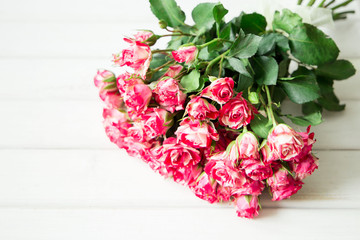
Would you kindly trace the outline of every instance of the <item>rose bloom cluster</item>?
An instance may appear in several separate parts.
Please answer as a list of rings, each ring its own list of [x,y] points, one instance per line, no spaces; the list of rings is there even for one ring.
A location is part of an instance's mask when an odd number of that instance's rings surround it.
[[[95,77],[94,82],[105,105],[103,112],[105,131],[110,140],[120,148],[125,149],[129,155],[142,159],[156,172],[190,188],[196,196],[211,203],[220,202],[232,202],[235,206],[238,217],[252,218],[258,215],[260,207],[259,196],[267,185],[270,189],[273,201],[285,199],[296,193],[303,185],[302,180],[311,174],[318,166],[318,160],[312,153],[312,147],[315,141],[309,127],[307,132],[297,132],[286,124],[278,124],[273,127],[264,141],[260,144],[258,138],[251,130],[249,125],[259,111],[239,93],[234,92],[234,81],[230,77],[216,78],[196,95],[187,95],[176,77],[185,70],[184,65],[195,61],[198,50],[195,46],[181,47],[170,55],[177,62],[168,67],[166,73],[155,82],[147,83],[146,78],[152,58],[152,53],[149,46],[154,35],[150,32],[139,32],[132,38],[124,39],[130,46],[114,57],[113,62],[118,66],[133,70],[116,76],[108,70],[99,70]]]

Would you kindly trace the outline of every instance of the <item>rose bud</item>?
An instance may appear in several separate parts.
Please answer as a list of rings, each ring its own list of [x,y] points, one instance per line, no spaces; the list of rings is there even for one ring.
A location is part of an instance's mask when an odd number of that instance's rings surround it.
[[[169,79],[160,80],[153,91],[155,96],[155,101],[161,106],[172,113],[176,111],[183,110],[184,108],[183,104],[184,105],[186,98],[186,94],[181,91],[180,88],[181,88],[180,84],[176,80],[172,78],[167,78]]]
[[[245,159],[241,161],[240,167],[244,170],[246,175],[252,179],[255,180],[264,180],[268,178],[273,175],[272,169],[270,165],[266,165],[262,162],[260,160],[254,159]]]
[[[101,91],[117,91],[116,84],[114,86],[115,80],[115,75],[111,72],[107,70],[98,70],[97,73],[94,78],[94,85]]]
[[[258,216],[260,208],[259,204],[259,200],[257,196],[248,195],[244,195],[239,197],[234,201],[237,215],[239,216],[237,217],[242,217],[251,219],[257,216]]]
[[[260,207],[259,205],[258,198],[257,196],[247,195],[245,196],[241,196],[237,198],[235,203],[236,205],[236,210],[237,214],[239,217],[252,218],[256,216],[258,216]]]
[[[210,147],[212,140],[219,141],[219,135],[211,122],[201,122],[198,120],[191,120],[190,118],[186,118],[181,121],[180,125],[175,133],[178,140],[190,146],[195,148],[206,147]]]
[[[221,78],[216,80],[212,82],[209,86],[202,90],[201,95],[202,96],[208,98],[215,101],[220,104],[224,104],[230,100],[232,98],[233,94],[234,82],[232,78],[228,77],[224,78]]]
[[[297,179],[302,180],[308,176],[310,176],[318,167],[318,160],[320,159],[316,158],[313,154],[308,154],[299,159],[295,159],[297,160],[294,162],[290,162],[290,165],[292,169],[295,173]]]
[[[216,119],[218,116],[218,110],[213,105],[208,103],[208,101],[200,97],[192,96],[190,101],[187,106],[186,109],[187,114],[193,119],[205,120],[208,119]]]
[[[181,71],[183,68],[183,66],[179,65],[174,65],[170,66],[166,72],[163,77],[167,77],[165,76],[172,78],[176,77]]]
[[[218,182],[221,186],[226,187],[231,187],[235,186],[238,182],[243,182],[246,180],[245,179],[239,172],[232,168],[226,165],[226,160],[227,156],[226,152],[220,152],[210,157],[208,162],[205,166],[205,173]]]
[[[294,131],[292,128],[285,124],[280,124],[275,127],[272,130],[269,134],[267,139],[267,143],[271,152],[272,152],[278,157],[276,158],[281,160],[288,161],[294,158],[299,155],[302,150],[304,146],[304,143],[301,135]]]
[[[156,42],[158,38],[157,36],[152,33],[154,32],[148,31],[139,31],[141,32],[137,32],[134,36],[135,40],[140,42],[143,43],[148,44],[150,46],[154,45]]]
[[[167,130],[171,127],[173,122],[171,117],[169,113],[166,110],[158,108],[148,108],[143,115],[140,116],[146,135],[150,138],[155,138],[166,134]]]
[[[131,111],[141,111],[146,110],[147,107],[150,101],[152,96],[152,92],[151,89],[145,84],[141,83],[126,88],[126,91],[124,95],[124,101],[126,105],[129,109]]]
[[[231,163],[233,167],[239,166],[238,162],[244,159],[259,159],[259,144],[256,136],[251,132],[244,132],[237,137],[234,143],[231,147],[229,154],[229,159]]]
[[[224,105],[222,107],[220,110],[220,114],[219,121],[221,125],[230,127],[230,128],[234,129],[238,129],[249,124],[252,119],[254,118],[254,114],[258,112],[257,111],[254,106],[247,102],[241,95],[241,93],[239,93],[236,97],[232,99]]]
[[[117,84],[117,87],[119,91],[122,96],[125,94],[127,86],[128,87],[133,86],[137,84],[142,84],[144,80],[140,79],[140,76],[128,73],[129,72],[125,72],[125,73],[119,75],[116,80]]]
[[[275,201],[283,200],[284,199],[289,198],[299,190],[301,189],[303,182],[294,179],[285,168],[279,168],[269,179],[268,177],[267,182],[269,186],[273,196],[272,200]]]
[[[211,203],[217,202],[217,195],[216,191],[217,187],[217,182],[213,179],[212,179],[204,172],[203,172],[194,183],[189,186],[196,196]]]
[[[198,48],[197,50],[196,46],[182,46],[176,51],[172,51],[172,55],[175,61],[179,62],[180,63],[184,62],[187,64],[194,62],[198,54]]]
[[[146,73],[150,65],[150,62],[152,57],[150,47],[146,44],[126,38],[124,38],[124,41],[128,42],[131,46],[129,48],[125,49],[119,54],[113,55],[114,58],[113,61],[116,65],[123,66],[128,66],[134,69],[134,71],[138,74],[144,79],[146,78]]]

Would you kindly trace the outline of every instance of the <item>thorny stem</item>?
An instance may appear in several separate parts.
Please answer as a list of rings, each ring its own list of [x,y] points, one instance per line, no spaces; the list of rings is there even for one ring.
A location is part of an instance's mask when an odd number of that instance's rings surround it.
[[[221,76],[222,68],[222,64],[224,59],[224,55],[223,54],[220,60],[219,67],[219,71],[218,78],[222,77]]]
[[[331,1],[327,4],[323,7],[326,8],[331,5],[336,1],[334,0]]]
[[[181,33],[177,34],[166,34],[157,36],[160,38],[162,37],[166,37],[171,36],[169,37],[178,36],[197,36],[195,35],[184,33]]]
[[[326,0],[323,0],[319,5],[318,7],[323,7],[324,3],[325,5]]]
[[[313,4],[314,4],[316,0],[310,0],[307,6],[313,6]]]
[[[304,0],[298,0],[298,1],[297,5],[301,5],[303,1]]]

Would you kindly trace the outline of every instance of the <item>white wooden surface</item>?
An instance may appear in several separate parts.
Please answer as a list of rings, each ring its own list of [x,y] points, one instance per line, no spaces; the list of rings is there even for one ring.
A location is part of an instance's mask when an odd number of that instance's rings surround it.
[[[157,20],[152,16],[147,0],[126,1],[120,0],[67,0],[59,1],[37,0],[30,1],[22,0],[7,1],[0,0],[0,81],[0,239],[9,240],[32,239],[36,240],[65,239],[186,239],[264,238],[269,239],[360,239],[360,155],[359,126],[360,114],[359,73],[350,80],[336,83],[337,92],[342,101],[347,104],[346,111],[339,113],[325,113],[325,123],[313,129],[318,140],[315,147],[320,160],[320,169],[306,180],[303,189],[290,200],[273,203],[267,195],[262,201],[263,209],[259,217],[254,220],[237,219],[232,205],[210,205],[195,197],[190,191],[155,174],[139,160],[129,157],[107,140],[101,125],[101,105],[91,79],[98,68],[111,66],[110,59],[111,53],[119,51],[123,46],[121,39],[123,35],[129,35],[139,28],[157,29]],[[342,57],[349,58],[360,71],[360,15],[356,14],[349,21],[337,23],[336,29],[330,32],[340,46]],[[243,9],[252,11],[257,8],[256,1],[222,0],[232,16]],[[197,1],[178,1],[187,14]],[[358,10],[360,5],[358,0],[352,6]]]

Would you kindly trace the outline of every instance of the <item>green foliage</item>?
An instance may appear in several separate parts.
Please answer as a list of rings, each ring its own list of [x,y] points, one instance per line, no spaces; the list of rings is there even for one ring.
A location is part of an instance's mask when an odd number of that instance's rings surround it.
[[[260,33],[265,32],[267,24],[265,17],[257,13],[253,13],[251,14],[243,14],[241,19],[241,23],[240,27],[242,28],[245,33],[260,34]]]
[[[151,9],[154,14],[158,19],[166,22],[168,26],[173,27],[177,27],[183,25],[185,20],[185,15],[183,11],[177,5],[175,1],[176,0],[149,0],[151,5],[150,4]]]
[[[271,57],[264,56],[261,56],[253,58],[252,68],[253,67],[255,74],[255,81],[260,85],[276,85],[278,74],[278,65],[275,59]]]
[[[183,87],[187,93],[190,92],[196,91],[200,86],[200,75],[199,71],[195,70],[193,70],[187,75],[186,75],[181,79],[180,83]]]
[[[315,26],[305,23],[299,15],[287,9],[275,13],[273,22],[267,23],[265,17],[257,13],[242,14],[225,22],[225,17],[228,12],[221,3],[200,3],[191,11],[195,26],[190,26],[184,23],[186,17],[174,0],[150,0],[151,8],[156,17],[168,26],[173,28],[166,36],[172,35],[167,50],[160,54],[153,54],[148,77],[147,82],[155,81],[161,77],[169,67],[166,63],[172,61],[171,50],[176,49],[183,45],[196,45],[199,50],[198,56],[194,63],[185,66],[178,78],[186,93],[199,94],[208,85],[209,75],[215,78],[232,77],[235,82],[235,91],[240,93],[262,113],[266,112],[269,116],[257,114],[248,127],[260,138],[266,138],[274,124],[284,122],[282,118],[286,117],[295,124],[303,126],[316,125],[322,123],[322,110],[337,111],[343,110],[345,106],[341,104],[334,92],[334,80],[344,80],[356,74],[354,66],[348,60],[338,60],[339,50],[334,41]],[[295,116],[281,112],[281,103],[287,98],[297,104],[302,104],[302,114]],[[289,69],[292,64],[297,65],[297,70],[293,73]],[[274,115],[274,122],[269,118]],[[214,103],[218,108],[222,107]]]
[[[354,75],[356,71],[353,65],[349,61],[345,60],[336,60],[336,61],[326,64],[319,66],[316,70],[316,74],[320,76],[325,77],[336,80],[343,80],[348,78]]]
[[[291,52],[297,59],[306,64],[313,65],[319,65],[324,64],[335,61],[339,54],[339,50],[337,46],[333,40],[327,36],[320,30],[315,27],[315,26],[307,24],[297,25],[289,34]]]

